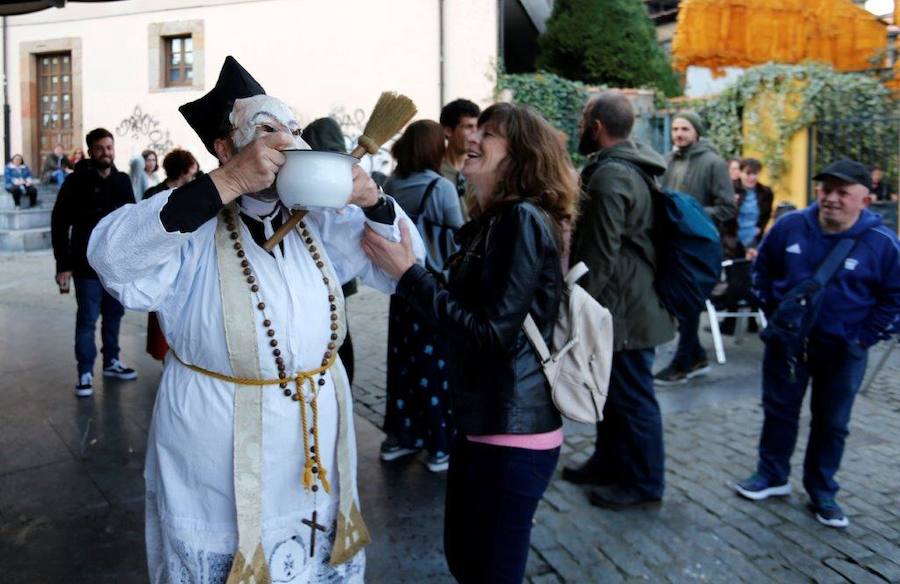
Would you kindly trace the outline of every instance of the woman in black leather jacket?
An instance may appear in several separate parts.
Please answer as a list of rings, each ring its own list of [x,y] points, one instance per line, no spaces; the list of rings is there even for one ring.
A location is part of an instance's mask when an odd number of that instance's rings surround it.
[[[578,192],[569,160],[555,130],[530,108],[498,103],[480,114],[477,133],[468,141],[468,158],[462,171],[476,192],[480,214],[458,232],[460,251],[449,259],[449,277],[447,285],[416,263],[408,239],[398,244],[367,235],[363,246],[375,263],[399,280],[396,293],[448,336],[450,343],[450,393],[459,434],[451,452],[445,511],[445,551],[451,572],[460,583],[519,582],[523,581],[533,515],[553,473],[563,439],[561,418],[555,407],[538,358],[521,328],[527,314],[531,314],[549,344],[563,288],[560,258],[563,225],[575,218]]]

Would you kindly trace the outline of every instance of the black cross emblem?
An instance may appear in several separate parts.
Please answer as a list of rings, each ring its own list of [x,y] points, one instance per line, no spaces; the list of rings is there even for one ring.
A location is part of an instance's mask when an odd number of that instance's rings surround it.
[[[311,519],[306,519],[302,520],[302,523],[310,527],[311,531],[310,548],[310,557],[315,557],[315,545],[316,531],[319,530],[323,532],[327,531],[326,527],[317,523],[317,511],[314,510]]]

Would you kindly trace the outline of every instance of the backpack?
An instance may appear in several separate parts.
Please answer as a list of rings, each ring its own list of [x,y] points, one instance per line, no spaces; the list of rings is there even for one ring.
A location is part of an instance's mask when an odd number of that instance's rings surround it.
[[[618,162],[630,167],[638,172],[650,189],[654,212],[654,248],[656,253],[654,286],[668,312],[674,316],[697,314],[705,309],[706,302],[720,277],[723,254],[719,233],[714,223],[697,200],[690,195],[659,186],[642,168],[627,159],[609,158],[600,163]]]
[[[446,276],[445,264],[447,259],[456,250],[455,236],[457,229],[428,219],[425,215],[425,208],[440,178],[435,178],[428,185],[420,201],[415,218],[415,224],[422,237],[426,250],[425,267],[430,271],[438,274],[442,273]]]
[[[807,341],[817,317],[823,301],[826,287],[857,243],[855,239],[841,239],[817,268],[813,276],[798,283],[788,291],[769,318],[766,326],[760,334],[761,339],[768,345],[777,345],[786,357],[791,381],[795,381],[795,369],[799,358],[804,357]]]
[[[562,415],[577,422],[594,423],[603,420],[603,409],[607,396],[612,363],[613,335],[613,323],[611,313],[586,291],[576,283],[589,269],[581,262],[569,271],[565,278],[565,286],[560,308],[552,335],[552,351],[548,347],[531,315],[527,315],[523,327],[526,336],[539,356],[543,371],[551,388],[552,400]]]

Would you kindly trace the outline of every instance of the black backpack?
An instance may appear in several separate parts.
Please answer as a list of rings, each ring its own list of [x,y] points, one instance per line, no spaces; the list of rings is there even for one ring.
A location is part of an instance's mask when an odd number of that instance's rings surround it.
[[[855,239],[841,239],[817,268],[813,276],[800,282],[790,289],[770,316],[765,329],[759,335],[767,345],[778,346],[785,356],[789,367],[790,380],[795,380],[795,368],[799,359],[804,358],[808,339],[821,307],[826,287],[857,243]]]

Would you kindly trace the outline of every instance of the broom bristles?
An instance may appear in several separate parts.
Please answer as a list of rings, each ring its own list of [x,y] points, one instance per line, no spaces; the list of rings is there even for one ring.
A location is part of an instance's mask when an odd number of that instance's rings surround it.
[[[411,99],[404,95],[393,92],[382,92],[365,127],[363,134],[375,142],[379,147],[410,121],[417,112],[416,106]]]

